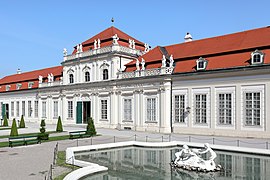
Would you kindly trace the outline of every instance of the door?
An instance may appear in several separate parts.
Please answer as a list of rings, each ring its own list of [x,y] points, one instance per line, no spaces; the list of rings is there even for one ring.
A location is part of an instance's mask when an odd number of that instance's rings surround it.
[[[92,117],[91,116],[91,102],[90,101],[87,101],[83,102],[83,123],[86,124],[87,124],[88,118]]]
[[[77,102],[76,113],[76,123],[78,124],[82,124],[82,102]]]

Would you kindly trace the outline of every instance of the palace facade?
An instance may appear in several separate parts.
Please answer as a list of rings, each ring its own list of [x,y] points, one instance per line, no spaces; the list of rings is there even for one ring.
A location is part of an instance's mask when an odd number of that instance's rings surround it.
[[[27,72],[14,74],[0,79],[0,90],[1,118],[5,115],[10,119],[19,119],[22,114],[28,122],[38,122],[45,118],[47,123],[56,123],[60,115],[64,124],[85,124],[88,118],[93,117],[96,127],[130,129],[137,131],[149,131],[167,133],[178,133],[208,135],[270,138],[270,101],[266,101],[270,96],[270,26],[221,36],[198,40],[193,40],[190,34],[185,35],[185,41],[181,43],[167,46],[160,46],[150,49],[149,45],[134,38],[114,27],[110,27],[89,39],[74,47],[74,51],[70,54],[64,49],[64,56],[60,66]]]

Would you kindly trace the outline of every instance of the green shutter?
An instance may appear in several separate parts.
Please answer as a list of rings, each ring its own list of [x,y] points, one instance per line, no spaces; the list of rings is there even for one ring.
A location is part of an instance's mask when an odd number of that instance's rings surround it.
[[[3,119],[6,113],[6,107],[5,109],[6,105],[4,104],[2,104],[2,117]]]
[[[77,102],[76,115],[76,123],[78,124],[82,124],[82,102]]]

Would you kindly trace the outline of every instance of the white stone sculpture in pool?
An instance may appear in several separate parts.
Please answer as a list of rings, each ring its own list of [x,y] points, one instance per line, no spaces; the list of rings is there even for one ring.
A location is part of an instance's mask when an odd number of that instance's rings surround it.
[[[216,164],[214,161],[214,160],[217,156],[216,154],[211,148],[208,143],[205,143],[203,149],[190,149],[187,145],[183,145],[183,149],[180,151],[175,153],[176,158],[175,159],[172,163],[173,166],[188,170],[199,171],[206,172],[213,171],[217,171],[221,170],[221,166]],[[206,154],[207,153],[209,154],[209,158],[205,160],[202,158],[201,157],[202,154]]]

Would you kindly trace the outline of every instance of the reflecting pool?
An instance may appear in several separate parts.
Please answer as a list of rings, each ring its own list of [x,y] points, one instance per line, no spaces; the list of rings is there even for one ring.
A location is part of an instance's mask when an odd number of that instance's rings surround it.
[[[81,178],[80,180],[145,180],[153,179],[158,180],[167,180],[182,179],[186,180],[201,179],[222,179],[261,180],[269,179],[270,175],[270,157],[256,155],[235,153],[222,151],[215,151],[217,154],[216,163],[222,165],[223,170],[219,172],[203,173],[192,172],[173,168],[170,166],[170,162],[175,158],[174,154],[180,149],[179,147],[165,148],[145,148],[132,146],[119,149],[111,149],[96,151],[75,153],[75,158],[79,160],[87,161],[99,164],[109,168],[108,172],[99,174],[90,175],[87,177]]]

